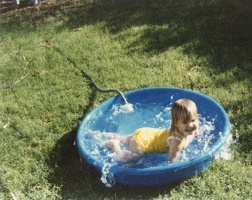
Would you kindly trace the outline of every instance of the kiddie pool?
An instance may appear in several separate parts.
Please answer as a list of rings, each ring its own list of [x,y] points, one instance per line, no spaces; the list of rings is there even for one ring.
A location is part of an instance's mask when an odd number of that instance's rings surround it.
[[[147,161],[155,163],[151,165],[126,165],[122,162],[118,162],[107,169],[114,182],[126,185],[143,186],[148,186],[163,185],[182,180],[199,173],[210,165],[215,156],[226,143],[227,138],[230,134],[230,123],[227,115],[223,108],[213,99],[201,93],[195,91],[183,89],[158,87],[159,88],[147,88],[126,92],[124,94],[128,102],[134,105],[134,112],[126,114],[124,113],[118,113],[117,107],[124,104],[122,98],[118,96],[110,98],[96,107],[85,116],[79,127],[76,139],[79,152],[81,157],[103,174],[105,165],[104,158],[109,157],[106,149],[93,141],[92,131],[109,132],[115,132],[119,134],[130,134],[136,129],[144,126],[153,127],[166,127],[170,120],[168,115],[158,120],[157,117],[161,115],[164,108],[169,105],[171,106],[177,99],[186,98],[193,100],[196,104],[198,108],[198,112],[201,117],[212,121],[215,128],[209,132],[215,137],[209,144],[209,148],[205,151],[200,152],[191,159],[173,164],[166,163],[167,158],[167,154],[152,154]],[[107,158],[106,163],[112,160]],[[99,151],[98,156],[94,151]],[[160,164],[159,161],[166,164]]]

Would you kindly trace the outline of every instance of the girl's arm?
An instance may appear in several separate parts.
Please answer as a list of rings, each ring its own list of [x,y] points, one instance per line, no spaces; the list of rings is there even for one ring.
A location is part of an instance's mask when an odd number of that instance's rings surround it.
[[[180,141],[175,139],[170,139],[169,142],[169,146],[168,161],[172,163],[173,162],[177,159],[175,158],[178,158],[179,155],[181,150],[182,150],[183,146],[183,142]]]

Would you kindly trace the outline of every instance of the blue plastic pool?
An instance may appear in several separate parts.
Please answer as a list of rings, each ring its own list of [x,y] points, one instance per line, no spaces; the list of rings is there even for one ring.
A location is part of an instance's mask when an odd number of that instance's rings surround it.
[[[96,131],[101,132],[115,132],[121,134],[130,134],[136,129],[145,126],[159,128],[168,128],[170,121],[169,109],[176,100],[183,98],[187,98],[193,100],[196,104],[201,118],[207,121],[211,121],[212,128],[206,134],[206,138],[211,135],[211,141],[207,144],[207,148],[201,147],[196,141],[189,145],[189,149],[187,153],[196,152],[192,155],[189,155],[187,159],[174,164],[167,164],[167,154],[154,154],[148,155],[139,162],[129,164],[118,161],[111,165],[108,170],[110,175],[114,181],[126,185],[132,185],[147,186],[162,185],[185,179],[200,172],[210,165],[215,156],[220,150],[222,146],[226,144],[227,139],[230,134],[230,123],[227,115],[223,108],[213,99],[201,93],[189,90],[174,88],[146,88],[138,90],[126,92],[124,94],[128,102],[134,105],[134,112],[126,114],[120,113],[118,108],[124,104],[120,96],[112,97],[99,105],[86,115],[79,127],[77,134],[77,144],[80,155],[90,164],[94,166],[101,174],[104,170],[104,166],[113,161],[113,158],[110,156],[111,152],[99,145],[99,140],[96,141],[95,136],[91,135]]]

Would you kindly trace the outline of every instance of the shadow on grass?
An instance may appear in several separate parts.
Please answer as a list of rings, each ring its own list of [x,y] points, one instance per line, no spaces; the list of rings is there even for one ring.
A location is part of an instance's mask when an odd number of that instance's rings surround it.
[[[25,14],[20,13],[17,18],[7,20],[9,16],[4,16],[2,24],[8,29],[13,30],[9,25],[14,25],[32,31],[46,19],[51,17],[63,22],[58,25],[57,31],[70,30],[75,30],[80,27],[92,24],[101,23],[102,28],[114,35],[116,40],[124,40],[128,37],[119,35],[128,30],[127,34],[135,34],[129,30],[138,27],[145,27],[134,41],[127,44],[125,50],[130,54],[143,51],[152,54],[158,54],[166,51],[170,48],[179,48],[183,50],[186,55],[193,56],[207,61],[207,66],[198,61],[194,64],[206,68],[210,68],[213,74],[219,74],[239,67],[240,71],[233,82],[244,80],[251,82],[252,64],[252,39],[251,35],[252,29],[252,1],[246,0],[242,1],[236,0],[219,1],[195,0],[190,1],[160,0],[115,0],[100,0],[94,1],[88,0],[84,1],[74,0],[72,1],[64,0],[56,4],[49,4],[43,1],[41,8],[41,12],[38,14],[29,13]]]
[[[75,11],[68,13],[69,20],[60,28],[68,28],[72,29],[80,27],[84,25],[100,22],[104,23],[104,28],[108,29],[112,34],[116,34],[120,32],[134,27],[148,25],[148,26],[139,38],[127,47],[130,53],[135,49],[144,51],[150,53],[160,53],[165,51],[171,47],[183,47],[185,53],[190,55],[195,54],[200,57],[207,57],[213,68],[219,67],[219,70],[226,70],[237,66],[248,72],[252,72],[251,66],[252,56],[252,40],[251,36],[252,28],[252,1],[246,1],[231,0],[225,1],[180,1],[148,0],[144,1],[118,0],[116,1],[107,0],[92,4],[88,9],[86,5],[81,6]]]
[[[2,180],[1,178],[0,180],[0,195],[2,192],[2,194],[6,193],[4,194],[10,194],[11,191],[8,189],[8,186],[7,188]],[[1,176],[3,175],[1,174],[0,174]]]
[[[251,73],[252,69],[251,65],[252,59],[252,39],[251,35],[252,29],[252,2],[248,0],[241,1],[237,0],[218,1],[196,0],[191,1],[159,0],[115,0],[100,0],[94,1],[88,0],[84,1],[74,0],[72,1],[64,0],[58,3],[50,4],[46,2],[42,2],[40,12],[35,14],[33,12],[23,13],[16,13],[14,18],[9,15],[3,16],[2,24],[7,26],[12,25],[23,27],[22,23],[27,23],[26,29],[31,28],[31,32],[37,26],[38,22],[50,17],[54,17],[59,20],[65,22],[58,27],[58,31],[68,29],[73,30],[82,26],[91,24],[102,23],[105,29],[116,35],[121,32],[131,28],[145,26],[147,27],[136,40],[127,46],[129,53],[135,50],[157,54],[165,51],[171,47],[183,47],[185,54],[201,57],[206,57],[209,63],[208,67],[212,67],[215,70],[224,71],[234,67],[238,67],[247,73]]]

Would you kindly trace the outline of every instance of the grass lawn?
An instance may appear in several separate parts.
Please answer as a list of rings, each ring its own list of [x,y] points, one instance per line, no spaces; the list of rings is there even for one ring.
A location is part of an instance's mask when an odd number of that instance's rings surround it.
[[[42,1],[39,12],[29,3],[21,1],[20,8],[16,11],[9,9],[10,1],[0,2],[1,9],[0,28],[0,193],[0,199],[126,199],[250,199],[252,195],[252,77],[252,5],[251,1],[228,0],[224,1],[210,0],[177,0],[104,0],[90,1],[80,0]],[[81,73],[80,68],[88,72],[101,88],[116,88],[123,92],[146,87],[174,87],[191,89],[205,94],[215,99],[224,107],[231,121],[233,135],[239,134],[239,140],[230,147],[234,156],[234,160],[216,160],[203,172],[184,181],[164,186],[150,187],[131,187],[118,184],[111,188],[106,188],[100,180],[100,174],[88,164],[80,164],[77,148],[73,145],[77,129],[84,116],[94,107],[115,94],[98,92]]]

